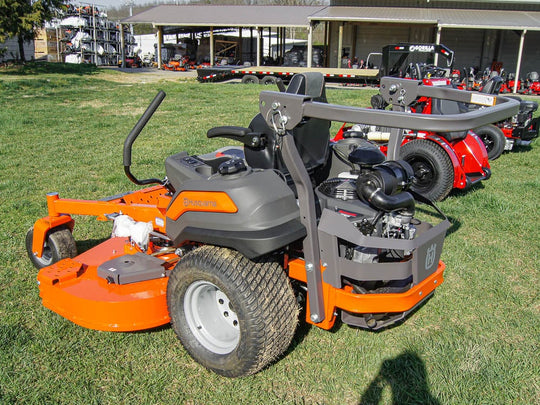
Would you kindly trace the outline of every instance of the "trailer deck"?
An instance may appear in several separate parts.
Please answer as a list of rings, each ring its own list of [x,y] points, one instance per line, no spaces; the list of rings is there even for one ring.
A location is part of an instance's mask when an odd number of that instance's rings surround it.
[[[297,67],[275,66],[216,66],[212,67],[205,67],[196,69],[199,82],[217,82],[240,78],[244,79],[247,77],[252,80],[256,79],[260,81],[269,80],[273,78],[280,78],[287,82],[295,73],[312,72],[319,72],[323,74],[327,82],[331,82],[354,83],[368,85],[378,83],[379,77],[379,69],[357,69],[335,68],[317,68]]]

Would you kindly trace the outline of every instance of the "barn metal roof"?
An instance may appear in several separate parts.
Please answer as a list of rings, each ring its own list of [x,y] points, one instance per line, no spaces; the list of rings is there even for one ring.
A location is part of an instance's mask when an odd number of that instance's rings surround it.
[[[369,22],[379,22],[409,24],[429,24],[449,28],[526,30],[540,31],[540,12],[527,11],[455,9],[390,7],[302,6],[270,6],[170,5],[159,5],[122,20],[122,23],[148,23],[157,26],[196,27],[308,27],[310,22],[322,21]]]
[[[160,5],[122,20],[122,23],[149,23],[155,26],[176,26],[235,27],[309,27],[308,17],[320,10],[321,6],[314,7],[310,6],[238,6],[230,5],[226,6],[214,5]]]
[[[492,10],[452,9],[420,8],[361,7],[332,6],[321,9],[308,17],[310,21],[335,21],[358,22],[376,22],[422,24],[429,24],[438,25],[444,28],[495,29],[516,30],[540,30],[540,12],[526,11]]]
[[[410,23],[437,24],[437,19],[432,14],[430,9],[416,8],[371,7],[357,7],[331,6],[319,10],[318,12],[309,16],[309,19],[313,21],[335,21],[358,22],[377,22],[400,23]]]

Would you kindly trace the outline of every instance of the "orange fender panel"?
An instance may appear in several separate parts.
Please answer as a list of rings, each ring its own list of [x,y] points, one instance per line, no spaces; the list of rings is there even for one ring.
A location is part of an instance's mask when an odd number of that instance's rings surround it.
[[[97,268],[101,263],[124,254],[124,247],[129,241],[125,238],[112,238],[72,259],[66,259],[42,269],[38,274],[40,294],[44,306],[78,325],[88,328],[106,331],[132,331],[148,329],[166,324],[170,322],[166,301],[167,277],[122,285],[108,284],[106,280],[97,276]]]

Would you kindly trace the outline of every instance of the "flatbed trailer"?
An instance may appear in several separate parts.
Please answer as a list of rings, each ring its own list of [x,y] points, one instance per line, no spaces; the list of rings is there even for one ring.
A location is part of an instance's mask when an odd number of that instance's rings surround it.
[[[236,79],[240,79],[245,83],[274,84],[277,78],[281,78],[284,82],[288,82],[293,75],[297,73],[312,72],[321,72],[327,82],[337,82],[350,84],[369,85],[378,84],[379,78],[379,69],[361,69],[339,68],[319,68],[272,66],[216,66],[214,67],[203,67],[197,69],[197,79],[201,82],[218,82]]]

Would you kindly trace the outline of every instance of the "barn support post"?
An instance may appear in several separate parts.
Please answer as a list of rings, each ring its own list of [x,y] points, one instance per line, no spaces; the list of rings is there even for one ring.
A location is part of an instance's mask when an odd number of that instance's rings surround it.
[[[262,28],[258,27],[256,27],[257,33],[257,60],[256,58],[257,63],[256,64],[257,66],[261,66],[261,58],[262,48],[261,44],[262,40]]]
[[[209,35],[210,35],[209,41],[210,51],[210,65],[213,66],[215,61],[214,41],[214,32],[213,27],[210,27]]]
[[[238,63],[243,64],[243,29],[241,26],[239,29],[239,44],[236,56],[236,59],[240,62]]]
[[[356,51],[357,45],[358,25],[356,24],[353,25],[352,42],[351,53],[350,57],[351,61],[351,67],[354,62],[353,62],[357,56]]]
[[[337,68],[341,68],[342,53],[343,43],[343,34],[344,22],[340,22],[339,24],[338,39],[337,59]]]
[[[121,67],[124,68],[126,67],[126,61],[125,56],[126,58],[125,51],[125,44],[124,29],[122,24],[119,24],[120,35],[120,39],[121,45],[120,44],[121,50]],[[96,57],[96,66],[97,64],[97,55]]]
[[[436,45],[440,45],[441,36],[442,28],[439,24],[437,27],[437,28],[435,41]],[[437,66],[438,64],[438,54],[439,53],[435,52],[434,61],[434,65]]]
[[[162,55],[163,35],[163,28],[162,26],[158,26],[157,41],[157,60],[158,70],[159,70],[163,69],[162,64]]]
[[[307,63],[307,67],[310,68],[312,67],[313,51],[313,26],[311,22],[310,21],[308,29],[307,48],[308,52],[307,57],[308,58]]]
[[[328,55],[329,49],[329,22],[325,20],[324,25],[324,43],[323,47],[324,51],[324,67],[329,67],[329,59]]]
[[[521,65],[523,50],[525,36],[527,32],[527,30],[523,30],[521,35],[520,40],[518,55],[516,69],[515,80],[514,84],[513,93],[517,93],[517,89],[519,81],[519,76]]]
[[[252,64],[254,59],[253,50],[253,42],[254,38],[253,33],[253,27],[250,27],[250,47],[249,45],[250,52],[249,50],[250,56],[250,61]]]
[[[272,34],[271,27],[268,27],[268,55],[267,55],[269,59],[272,57]]]

